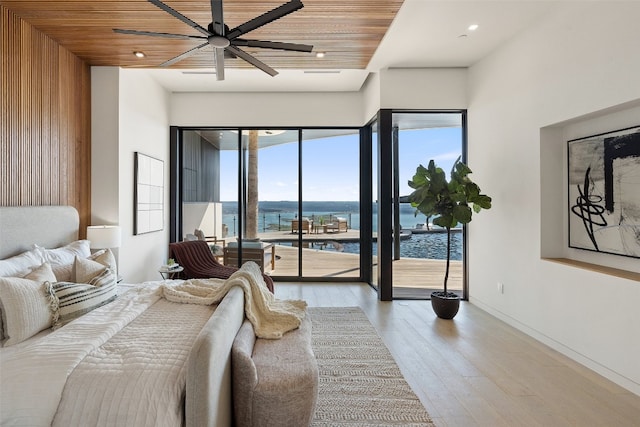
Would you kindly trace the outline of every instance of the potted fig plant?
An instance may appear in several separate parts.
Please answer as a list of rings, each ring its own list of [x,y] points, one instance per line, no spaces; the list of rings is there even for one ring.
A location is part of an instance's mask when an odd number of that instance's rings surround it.
[[[458,294],[447,291],[451,252],[451,229],[461,224],[466,224],[471,221],[473,212],[477,213],[484,209],[491,209],[491,197],[481,193],[480,189],[468,176],[472,171],[458,158],[453,165],[448,182],[444,171],[431,159],[426,169],[423,165],[419,165],[413,178],[407,183],[414,191],[410,194],[408,199],[412,206],[416,208],[416,215],[420,213],[428,217],[433,216],[433,224],[445,228],[447,235],[447,254],[444,281],[444,291],[436,291],[431,294],[431,301],[433,309],[437,316],[444,319],[452,319],[458,312],[460,300]]]

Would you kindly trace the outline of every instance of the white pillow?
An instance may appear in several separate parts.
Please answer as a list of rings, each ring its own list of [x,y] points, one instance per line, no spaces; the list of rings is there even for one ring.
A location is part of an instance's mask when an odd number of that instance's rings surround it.
[[[78,240],[59,248],[52,249],[48,249],[36,246],[41,252],[45,262],[50,263],[52,267],[56,266],[73,264],[76,256],[83,258],[87,258],[91,255],[90,248],[90,242],[87,240]]]
[[[23,278],[43,283],[46,281],[56,281],[56,277],[53,272],[52,267],[46,262],[41,265],[35,268],[28,274],[23,277]]]
[[[43,330],[49,328],[52,324],[52,316],[50,306],[50,300],[45,292],[45,287],[42,282],[23,278],[0,278],[0,303],[2,307],[3,323],[5,340],[3,346],[10,346],[21,342]]]
[[[23,278],[39,282],[49,281],[51,280],[55,281],[55,277],[53,273],[49,264],[45,263],[34,269],[28,274]],[[0,343],[7,337],[4,332],[5,328],[6,321],[5,319],[6,315],[2,307],[2,303],[0,300]]]
[[[73,268],[74,264],[72,263],[70,264],[58,265],[52,266],[52,271],[56,277],[56,281],[64,281],[69,282],[73,281]]]
[[[113,273],[117,278],[117,266],[115,257],[110,249],[105,249],[98,251],[91,255],[88,259],[98,262],[103,265],[110,268]],[[80,282],[77,279],[76,282]]]
[[[107,267],[100,263],[89,259],[85,259],[77,257],[76,256],[74,264],[74,277],[73,282],[78,283],[89,283],[92,278],[98,275],[104,271]]]
[[[34,249],[27,251],[13,257],[2,260],[0,260],[0,277],[22,277],[34,268],[40,266],[45,261],[39,249],[35,247]]]

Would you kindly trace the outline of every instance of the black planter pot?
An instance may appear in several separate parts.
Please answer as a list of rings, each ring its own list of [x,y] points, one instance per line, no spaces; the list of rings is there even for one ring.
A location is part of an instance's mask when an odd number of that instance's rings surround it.
[[[460,299],[458,295],[454,293],[438,291],[436,292],[432,292],[431,299],[432,308],[438,317],[444,319],[453,319],[459,310]]]

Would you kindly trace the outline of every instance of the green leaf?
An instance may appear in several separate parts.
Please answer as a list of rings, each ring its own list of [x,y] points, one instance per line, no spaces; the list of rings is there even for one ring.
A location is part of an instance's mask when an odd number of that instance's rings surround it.
[[[456,205],[453,211],[453,215],[458,222],[465,224],[471,221],[472,215],[472,211],[470,207],[466,205]]]
[[[484,195],[480,195],[474,203],[478,204],[480,206],[484,209],[490,209],[492,200],[491,197]]]
[[[449,227],[455,227],[457,224],[454,219],[453,216],[449,215],[443,215],[433,220],[433,224],[446,228]]]

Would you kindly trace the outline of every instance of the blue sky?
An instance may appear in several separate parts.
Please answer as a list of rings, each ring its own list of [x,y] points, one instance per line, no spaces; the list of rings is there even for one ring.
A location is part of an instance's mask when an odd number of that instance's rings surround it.
[[[359,159],[358,134],[320,139],[307,140],[303,141],[303,199],[310,201],[353,201],[359,199]],[[461,128],[436,128],[431,129],[399,131],[400,147],[400,193],[406,196],[412,190],[406,185],[420,163],[426,166],[431,158],[448,173],[453,163],[461,152]],[[259,149],[259,200],[264,201],[298,200],[297,142]],[[221,156],[221,201],[237,200],[237,151],[222,151]],[[374,152],[374,165],[377,160]]]

